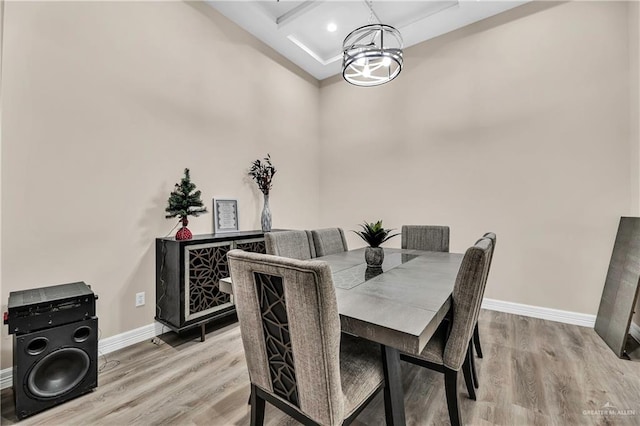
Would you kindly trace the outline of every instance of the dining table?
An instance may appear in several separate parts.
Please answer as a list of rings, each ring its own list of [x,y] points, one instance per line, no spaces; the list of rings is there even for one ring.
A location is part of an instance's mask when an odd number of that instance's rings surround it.
[[[365,261],[365,247],[312,259],[327,262],[331,267],[342,331],[380,344],[385,377],[389,390],[385,395],[386,424],[391,425],[406,425],[400,361],[400,353],[417,355],[421,353],[450,309],[452,293],[463,254],[444,252],[435,252],[407,249],[384,248],[384,260],[381,267],[368,267]],[[222,279],[219,290],[232,293],[231,281]]]

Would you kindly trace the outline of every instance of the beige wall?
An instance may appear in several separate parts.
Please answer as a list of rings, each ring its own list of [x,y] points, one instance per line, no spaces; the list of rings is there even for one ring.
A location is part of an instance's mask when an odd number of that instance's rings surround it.
[[[363,220],[383,219],[386,226],[398,228],[403,224],[446,224],[451,226],[451,251],[463,251],[486,231],[497,231],[498,244],[486,297],[501,300],[591,314],[596,314],[620,214],[637,214],[632,208],[629,131],[629,59],[626,3],[575,2],[556,5],[544,2],[526,6],[405,50],[405,69],[396,81],[374,89],[352,88],[335,77],[321,84],[322,223],[353,229]],[[350,234],[350,246],[363,244]],[[390,246],[401,244],[398,237]]]
[[[168,234],[176,221],[164,219],[167,196],[187,166],[210,209],[212,196],[238,198],[241,230],[258,229],[262,195],[245,175],[251,161],[270,152],[278,169],[271,198],[274,226],[316,227],[319,207],[318,154],[318,83],[207,6],[177,2],[142,3],[10,2],[6,4],[3,97],[2,184],[2,301],[5,305],[10,291],[81,280],[88,282],[99,296],[98,313],[103,338],[154,322],[154,238]],[[212,229],[212,214],[192,219],[189,228],[195,233],[209,233]],[[10,338],[2,326],[2,369],[11,365]],[[135,292],[146,291],[147,306],[134,308]]]
[[[386,225],[399,228],[403,223],[438,223],[452,226],[452,251],[462,251],[487,229],[498,232],[499,242],[487,298],[596,314],[619,216],[639,213],[638,143],[634,142],[633,87],[633,25],[626,3],[530,4],[406,50],[406,67],[398,81],[373,89],[354,88],[333,77],[321,85],[205,5],[173,2],[145,3],[10,3],[6,4],[2,79],[1,224],[1,298],[4,305],[10,291],[84,279],[99,294],[98,311],[103,338],[151,323],[154,313],[154,238],[167,234],[174,224],[162,215],[170,189],[188,166],[208,205],[213,196],[239,198],[241,229],[259,228],[260,194],[244,174],[250,161],[270,151],[279,169],[271,202],[275,226],[297,228],[336,225],[353,230],[361,220],[384,219]],[[190,221],[193,233],[211,232],[211,214]],[[11,365],[10,338],[2,327],[2,369]],[[147,305],[134,308],[134,294],[146,290]],[[349,233],[351,247],[362,245]]]

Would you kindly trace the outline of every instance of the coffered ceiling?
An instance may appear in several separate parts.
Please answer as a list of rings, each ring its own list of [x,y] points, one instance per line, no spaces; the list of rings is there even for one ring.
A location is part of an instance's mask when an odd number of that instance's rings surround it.
[[[455,0],[374,1],[372,5],[374,13],[372,18],[367,1],[318,0],[295,1],[291,0],[231,1],[208,0],[208,4],[319,80],[341,73],[341,61],[342,41],[352,30],[372,22],[379,22],[396,27],[401,32],[405,48],[502,12],[527,2],[528,0],[509,1]]]

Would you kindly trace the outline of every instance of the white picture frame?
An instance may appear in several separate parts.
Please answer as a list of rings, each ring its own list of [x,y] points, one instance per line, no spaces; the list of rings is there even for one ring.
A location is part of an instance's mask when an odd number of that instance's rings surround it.
[[[232,232],[239,232],[237,200],[235,199],[215,199],[214,197],[213,202],[214,234]]]

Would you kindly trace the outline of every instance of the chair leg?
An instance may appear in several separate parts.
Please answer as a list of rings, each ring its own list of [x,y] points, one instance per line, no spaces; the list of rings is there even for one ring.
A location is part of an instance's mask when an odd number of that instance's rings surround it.
[[[460,418],[461,420],[460,410],[458,402],[457,381],[457,371],[445,367],[445,390],[450,420],[452,426],[461,426]]]
[[[472,346],[472,342],[470,341],[468,350],[469,362],[472,374],[473,379],[473,383],[476,389],[480,388],[479,387],[479,382],[477,372],[477,365],[476,367],[474,352]]]
[[[476,400],[475,388],[475,384],[473,374],[472,360],[473,354],[473,349],[469,345],[467,352],[462,368],[463,372],[464,378],[470,399]]]
[[[383,396],[385,415],[385,425],[394,425],[393,417],[391,411],[391,407],[390,402],[392,397],[391,392],[389,387],[385,381],[383,389]]]
[[[264,422],[265,406],[265,400],[257,395],[257,391],[256,387],[252,383],[251,388],[251,394],[250,398],[251,406],[251,419],[250,426],[262,426]]]
[[[478,358],[483,358],[482,348],[481,348],[479,332],[478,323],[477,321],[476,323],[473,334],[473,341]]]
[[[476,389],[479,389],[479,381],[477,371],[477,367],[475,363],[475,359],[472,351],[470,352],[472,352],[470,356],[470,364],[473,380],[474,385]]]

